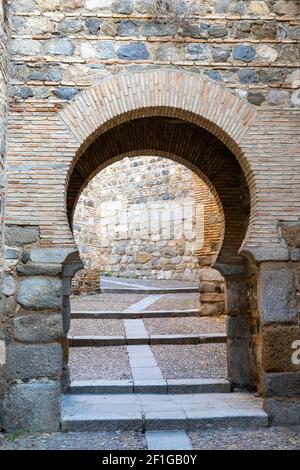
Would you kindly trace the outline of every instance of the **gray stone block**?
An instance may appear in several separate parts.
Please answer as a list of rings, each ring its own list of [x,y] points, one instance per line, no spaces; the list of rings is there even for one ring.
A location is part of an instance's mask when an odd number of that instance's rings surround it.
[[[143,25],[143,30],[142,35],[147,37],[158,36],[172,36],[176,34],[177,28],[176,24],[169,23],[165,24],[163,23],[149,22],[145,22]]]
[[[208,32],[209,36],[216,38],[221,38],[227,36],[228,32],[227,28],[225,26],[221,25],[215,25],[208,28]]]
[[[18,384],[12,385],[8,391],[4,399],[3,410],[3,427],[6,432],[12,432],[25,430],[29,430],[35,432],[55,432],[59,430],[60,418],[60,384],[57,382],[33,382],[35,383]]]
[[[2,292],[4,295],[8,297],[14,295],[16,291],[16,283],[14,277],[10,275],[6,275],[3,280],[2,285]]]
[[[121,46],[118,51],[118,58],[122,60],[144,60],[149,59],[149,52],[145,44],[140,42],[132,42],[132,43]]]
[[[115,58],[116,54],[116,46],[114,41],[110,40],[106,40],[98,43],[96,47],[97,55],[100,59],[111,59]]]
[[[77,253],[73,248],[33,248],[30,253],[30,260],[34,263],[43,264],[43,263],[47,264],[54,263],[54,264],[63,263],[69,255]]]
[[[98,32],[100,28],[100,24],[101,24],[100,20],[96,18],[88,18],[86,22],[86,26],[90,34],[97,35]]]
[[[21,280],[19,284],[19,289],[17,293],[17,302],[23,306],[29,308],[38,309],[62,307],[62,283],[61,279],[50,277],[41,277],[33,276]]]
[[[300,399],[296,399],[288,398],[284,399],[266,398],[264,401],[264,410],[268,413],[271,425],[300,425]]]
[[[34,314],[25,315],[14,318],[14,338],[20,341],[36,343],[53,341],[61,337],[63,333],[62,319],[62,315],[56,314],[44,315],[46,314],[32,313]]]
[[[125,14],[127,15],[132,13],[134,9],[134,5],[133,0],[113,0],[112,5],[112,10],[114,13]]]
[[[73,55],[75,49],[75,45],[74,44],[70,39],[65,38],[59,39],[51,39],[44,42],[43,46],[43,50],[44,54],[49,55],[56,55],[69,56]]]
[[[41,377],[48,377],[53,378],[61,376],[62,364],[62,349],[59,343],[29,345],[25,344],[11,343],[6,350],[7,356],[6,375],[9,380],[14,380],[19,379],[24,380]]]
[[[289,397],[300,397],[300,372],[281,372],[277,373],[266,373],[264,377],[264,390],[266,396]]]
[[[233,58],[236,60],[240,60],[244,62],[248,62],[252,61],[255,57],[256,55],[256,51],[254,47],[249,45],[243,44],[236,46],[233,51]]]
[[[36,264],[34,263],[30,264],[28,263],[24,265],[18,265],[16,270],[18,275],[23,276],[36,276],[43,275],[54,276],[58,275],[62,273],[62,264]]]
[[[208,55],[208,49],[207,45],[203,44],[196,44],[193,43],[186,46],[186,58],[189,60],[203,60],[207,59]]]
[[[232,317],[227,316],[227,334],[228,338],[248,338],[250,335],[250,330],[249,319],[247,315],[242,315],[238,316]]]
[[[287,268],[276,268],[276,266],[272,266],[271,268],[262,266],[258,286],[258,298],[262,324],[277,322],[293,322],[297,320],[298,314],[296,302],[295,281],[293,272]]]
[[[231,52],[231,48],[230,48],[226,46],[214,46],[216,47],[212,47],[211,52],[212,57],[214,62],[226,62],[227,60],[230,56]]]
[[[251,376],[249,358],[249,354],[248,341],[239,339],[232,339],[228,338],[227,342],[228,348],[228,378],[232,384],[242,388],[248,388],[251,384]]]
[[[61,99],[70,100],[74,98],[79,92],[79,90],[78,88],[70,87],[61,87],[56,89],[55,89],[53,93],[58,97]]]

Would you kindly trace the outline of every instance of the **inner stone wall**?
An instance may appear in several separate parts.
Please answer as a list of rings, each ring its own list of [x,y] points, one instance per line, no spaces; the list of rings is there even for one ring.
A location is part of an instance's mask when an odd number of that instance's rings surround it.
[[[170,160],[158,157],[135,157],[125,159],[111,165],[98,174],[86,187],[80,197],[75,211],[73,228],[76,241],[86,269],[76,275],[73,283],[74,287],[86,290],[98,287],[100,271],[108,275],[149,279],[171,279],[187,281],[195,281],[199,279],[199,254],[203,262],[209,263],[213,255],[217,252],[221,242],[223,219],[214,197],[205,183],[189,169]]]

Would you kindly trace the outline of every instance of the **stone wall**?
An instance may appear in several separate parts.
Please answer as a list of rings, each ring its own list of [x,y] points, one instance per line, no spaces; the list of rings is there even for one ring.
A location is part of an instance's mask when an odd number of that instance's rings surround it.
[[[6,54],[7,34],[7,29],[4,20],[4,12],[2,3],[1,1],[0,8],[0,283],[2,279],[4,272],[4,221],[5,197],[5,174],[4,170],[5,158],[5,149],[6,145],[5,138],[6,129],[7,101],[6,93],[7,79],[7,58]],[[1,426],[1,417],[2,399],[4,391],[4,386],[2,370],[3,370],[5,359],[5,350],[2,318],[3,310],[1,307],[3,294],[1,287],[0,298],[0,428]]]
[[[97,167],[104,165],[130,142],[142,135],[143,127],[138,122],[141,117],[154,117],[144,125],[150,137],[154,122],[156,127],[151,144],[177,155],[199,168],[216,187],[226,213],[225,241],[219,268],[226,278],[227,292],[229,374],[232,383],[244,387],[257,384],[265,399],[265,404],[274,422],[300,422],[299,366],[291,363],[291,343],[300,336],[299,313],[295,299],[299,273],[299,226],[293,227],[299,220],[299,147],[297,137],[299,122],[299,19],[299,0],[236,1],[204,0],[197,2],[198,9],[188,27],[180,31],[171,22],[163,25],[153,19],[144,2],[95,0],[16,0],[6,2],[11,38],[9,42],[9,117],[8,121],[6,222],[12,231],[21,230],[22,234],[7,239],[6,260],[7,276],[4,284],[3,325],[6,341],[8,390],[5,401],[4,428],[9,431],[25,429],[55,431],[59,429],[59,402],[61,382],[67,384],[67,344],[69,283],[73,271],[62,274],[67,245],[74,249],[73,239],[67,224],[65,190],[72,168],[78,178],[74,194],[92,174],[93,156]],[[245,174],[250,193],[252,209],[246,237],[244,231],[247,218],[238,202],[242,192],[240,174]],[[90,155],[85,145],[102,143],[97,133],[100,127],[108,145],[97,148],[98,154]],[[200,131],[211,136],[205,154],[200,145]],[[245,258],[255,260],[254,273],[245,272]],[[281,228],[283,223],[298,235],[289,239]],[[174,139],[166,150],[161,129]],[[213,142],[214,135],[228,147],[226,151]],[[27,231],[33,228],[38,232],[33,242]],[[135,119],[138,130],[134,135],[129,121]],[[248,296],[248,286],[252,283],[253,295]],[[120,137],[120,129],[130,130]],[[208,148],[213,153],[206,159]],[[65,275],[69,281],[60,282]]]
[[[274,107],[299,106],[299,76],[297,69],[300,54],[297,46],[300,30],[296,17],[299,13],[299,0],[267,0],[263,1],[237,0],[197,0],[191,17],[185,25],[157,22],[151,12],[151,1],[135,0],[17,0],[8,2],[9,23],[12,35],[9,97],[18,101],[47,100],[55,101],[70,100],[83,89],[111,74],[124,71],[151,68],[154,64],[164,67],[170,66],[205,74],[213,80],[221,82],[258,107]],[[181,4],[184,11],[185,0]]]
[[[199,260],[196,253],[202,253],[209,257],[216,253],[221,243],[223,217],[212,194],[206,184],[189,169],[172,161],[158,157],[134,157],[124,159],[109,166],[91,181],[80,196],[74,216],[73,230],[78,247],[85,265],[85,286],[96,284],[98,288],[99,273],[116,276],[149,279],[170,279],[196,282],[199,278]],[[82,273],[78,273],[74,282],[82,283]],[[196,208],[195,191],[199,195]]]

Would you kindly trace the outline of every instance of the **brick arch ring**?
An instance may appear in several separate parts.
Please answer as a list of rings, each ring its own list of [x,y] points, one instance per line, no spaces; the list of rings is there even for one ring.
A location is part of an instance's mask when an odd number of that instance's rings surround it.
[[[65,196],[66,201],[68,181],[76,164],[87,149],[100,135],[123,123],[148,116],[165,116],[184,120],[206,130],[224,144],[236,158],[242,170],[249,188],[251,203],[251,213],[247,233],[243,243],[242,248],[247,244],[247,239],[255,221],[256,203],[256,190],[254,173],[250,162],[240,144],[249,129],[257,117],[256,110],[247,101],[232,93],[222,85],[198,74],[182,71],[161,70],[155,71],[138,72],[115,75],[93,86],[79,95],[59,112],[59,116],[72,136],[72,157],[69,162]]]

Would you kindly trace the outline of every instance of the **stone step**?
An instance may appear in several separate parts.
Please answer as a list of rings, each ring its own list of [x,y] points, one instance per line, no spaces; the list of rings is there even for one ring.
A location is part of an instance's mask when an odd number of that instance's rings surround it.
[[[81,336],[74,335],[68,337],[70,347],[89,347],[112,346],[126,345],[169,344],[196,344],[219,343],[226,343],[227,339],[227,335],[224,333],[213,333],[209,334],[204,334],[169,335],[150,335],[138,336],[133,334],[129,336],[95,336],[91,335]]]
[[[101,287],[101,293],[114,294],[142,294],[146,295],[157,294],[172,294],[195,293],[199,293],[199,287],[181,287],[159,288],[152,287],[148,288],[133,288],[135,287],[128,288],[124,287],[110,288]]]
[[[224,426],[249,427],[268,426],[268,417],[262,406],[262,400],[249,393],[238,393],[168,394],[164,395],[154,394],[143,394],[131,393],[129,394],[70,394],[62,396],[62,406],[61,425],[62,431],[101,431],[130,430],[136,431],[167,430],[184,430],[191,431],[209,426]]]
[[[172,310],[144,311],[129,312],[109,311],[75,311],[75,310],[71,312],[71,317],[75,319],[127,319],[150,318],[161,318],[184,317],[198,317],[202,316],[199,310],[180,310],[176,311]]]
[[[198,379],[178,379],[156,380],[98,380],[93,379],[81,381],[72,381],[69,390],[70,393],[77,394],[112,394],[135,393],[174,393],[192,393],[229,393],[231,388],[228,380],[219,378],[202,378]]]

